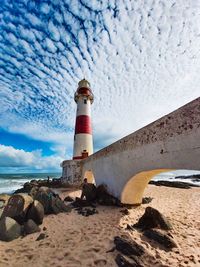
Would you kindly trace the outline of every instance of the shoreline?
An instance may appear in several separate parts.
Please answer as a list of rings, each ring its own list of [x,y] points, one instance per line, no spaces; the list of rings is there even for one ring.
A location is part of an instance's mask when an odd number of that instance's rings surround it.
[[[190,189],[182,189],[159,186],[149,185],[144,192],[144,197],[153,197],[152,202],[128,209],[130,215],[124,215],[119,211],[123,208],[115,207],[97,206],[98,214],[87,217],[83,217],[74,210],[70,213],[60,213],[57,215],[51,215],[45,216],[41,229],[47,236],[44,240],[36,241],[39,233],[35,233],[12,241],[8,243],[0,241],[0,266],[24,267],[30,264],[34,267],[51,266],[116,266],[115,259],[117,252],[106,252],[112,249],[114,245],[113,240],[114,236],[120,236],[127,235],[145,248],[155,259],[149,258],[149,265],[144,266],[148,266],[178,266],[182,267],[191,266],[198,266],[200,263],[200,233],[199,229],[200,223],[200,218],[197,217],[200,212],[199,198],[200,196],[200,189],[195,187]],[[171,232],[178,247],[170,251],[166,251],[154,241],[150,241],[142,236],[141,232],[134,230],[126,230],[127,224],[134,224],[143,214],[147,205],[157,209],[168,218],[174,228]],[[73,197],[80,196],[80,191],[63,188],[56,189],[63,200],[68,195]]]

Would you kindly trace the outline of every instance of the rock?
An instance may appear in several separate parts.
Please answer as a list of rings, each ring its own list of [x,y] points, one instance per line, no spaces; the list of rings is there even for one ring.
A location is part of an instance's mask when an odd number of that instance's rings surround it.
[[[192,187],[198,187],[200,186],[189,183],[184,182],[172,181],[174,182],[170,181],[150,181],[149,184],[153,184],[157,186],[163,186],[172,187],[186,189],[190,189]]]
[[[23,224],[26,219],[26,214],[30,205],[33,201],[33,199],[29,196],[25,194],[18,194],[10,197],[6,206],[5,207],[3,212],[1,218],[8,217],[12,218],[18,222],[19,224]]]
[[[71,203],[73,207],[77,208],[82,207],[86,207],[91,206],[91,202],[89,202],[86,200],[76,197],[75,201]]]
[[[28,219],[32,219],[37,225],[42,224],[44,216],[44,208],[42,204],[37,200],[34,200],[34,201],[31,205],[27,213],[27,214],[26,218]]]
[[[35,196],[35,200],[37,200],[43,205],[45,214],[57,214],[61,212],[67,212],[71,211],[71,208],[65,205],[61,198],[51,190],[49,188],[45,187],[41,187],[38,191]]]
[[[71,208],[65,205],[63,201],[59,198],[59,196],[55,197],[52,197],[51,202],[51,208],[53,213],[56,214],[63,212],[70,212],[71,210]]]
[[[21,226],[13,219],[9,217],[3,217],[0,221],[0,240],[5,241],[11,241],[17,238],[21,235]]]
[[[153,199],[152,197],[145,197],[143,198],[142,199],[142,204],[146,204],[150,203]]]
[[[0,203],[1,201],[4,205],[5,206],[6,205],[8,201],[11,196],[6,194],[0,194]]]
[[[87,184],[83,184],[82,189],[82,195],[85,196],[86,200],[88,201],[92,201],[96,200],[97,192],[96,186],[94,184],[90,183],[85,183]]]
[[[46,231],[48,229],[45,227],[43,227],[43,231]]]
[[[116,249],[120,252],[127,256],[135,255],[136,256],[140,256],[144,254],[145,252],[144,248],[138,244],[133,240],[129,241],[121,237],[117,236],[115,237],[114,238],[114,244],[116,245]]]
[[[128,209],[124,209],[119,211],[124,215],[129,215],[130,213]]]
[[[164,215],[163,215],[157,210],[151,207],[147,207],[144,214],[135,225],[132,226],[140,229],[143,231],[149,229],[158,227],[159,228],[166,230],[171,230],[172,228],[171,224],[169,222],[165,217]]]
[[[111,195],[108,191],[106,185],[102,184],[97,187],[97,200],[99,204],[109,206],[121,206],[121,204],[119,200]]]
[[[52,213],[51,206],[51,198],[53,194],[54,193],[50,192],[41,190],[40,191],[41,187],[38,192],[36,194],[34,198],[36,200],[37,200],[43,205],[44,209],[44,213],[46,214],[50,214]]]
[[[47,237],[45,233],[41,233],[37,238],[36,241],[38,241],[42,240]]]
[[[72,197],[68,196],[66,197],[65,197],[64,201],[69,202],[73,202],[74,200]]]
[[[39,188],[39,187],[34,186],[34,188],[33,186],[29,193],[30,196],[34,199],[37,192],[38,192]]]
[[[39,232],[40,230],[40,228],[38,226],[33,220],[29,219],[26,223],[25,221],[24,228],[24,233],[25,235],[35,233],[35,232]]]
[[[150,229],[151,230],[147,230],[144,232],[144,236],[148,237],[148,238],[153,240],[164,246],[167,249],[171,249],[175,247],[177,247],[177,245],[173,239],[173,238],[169,236],[169,235],[156,230]]]
[[[117,265],[117,266],[122,267],[142,267],[145,265],[141,265],[136,259],[131,259],[127,257],[120,254],[117,254],[116,259],[115,257],[115,261]]]
[[[87,208],[79,208],[81,209],[77,209],[79,215],[80,213],[81,215],[86,217],[96,214],[98,214],[98,212],[94,207],[93,209]]]

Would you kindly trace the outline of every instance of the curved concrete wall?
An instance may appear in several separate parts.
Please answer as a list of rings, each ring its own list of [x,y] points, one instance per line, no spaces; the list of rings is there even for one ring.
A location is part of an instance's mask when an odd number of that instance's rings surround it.
[[[120,198],[126,184],[132,177],[141,172],[158,169],[185,169],[200,170],[200,97],[177,110],[148,125],[145,127],[129,135],[107,147],[99,151],[82,161],[82,176],[88,170],[92,170],[97,185],[102,183],[106,184],[110,192],[115,196]],[[146,182],[141,178],[141,182],[146,187]]]

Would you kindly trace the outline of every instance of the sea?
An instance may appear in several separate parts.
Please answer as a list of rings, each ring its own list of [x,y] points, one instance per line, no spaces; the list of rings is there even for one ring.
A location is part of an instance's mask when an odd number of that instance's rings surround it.
[[[61,177],[61,173],[24,173],[22,174],[16,173],[14,174],[0,174],[0,194],[2,193],[11,194],[16,190],[20,188],[24,185],[24,183],[32,180],[47,179],[47,175],[51,179],[55,178],[59,178]],[[171,182],[175,181],[178,182],[178,181],[182,182],[189,183],[192,185],[200,186],[200,175],[200,171],[184,170],[176,170],[174,171],[167,172],[156,176],[152,179],[154,180],[171,181]],[[192,175],[197,175],[198,173],[199,177],[199,178],[194,178],[190,176]]]
[[[47,175],[48,177],[49,175],[50,179],[56,178],[60,178],[61,177],[61,173],[25,173],[21,174],[19,173],[15,173],[13,174],[0,174],[0,194],[3,193],[10,194],[14,193],[14,191],[22,187],[26,181],[27,182],[33,180],[47,179]]]

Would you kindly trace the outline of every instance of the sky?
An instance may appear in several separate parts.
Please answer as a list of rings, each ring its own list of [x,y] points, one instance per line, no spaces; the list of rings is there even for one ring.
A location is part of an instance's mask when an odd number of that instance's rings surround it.
[[[98,0],[50,0],[44,1],[34,0],[1,0],[0,11],[0,173],[7,172],[24,172],[59,171],[62,159],[71,159],[72,155],[74,129],[76,109],[76,104],[73,99],[78,81],[84,77],[89,80],[95,98],[92,108],[92,120],[95,151],[142,127],[200,96],[200,0],[134,0]]]

